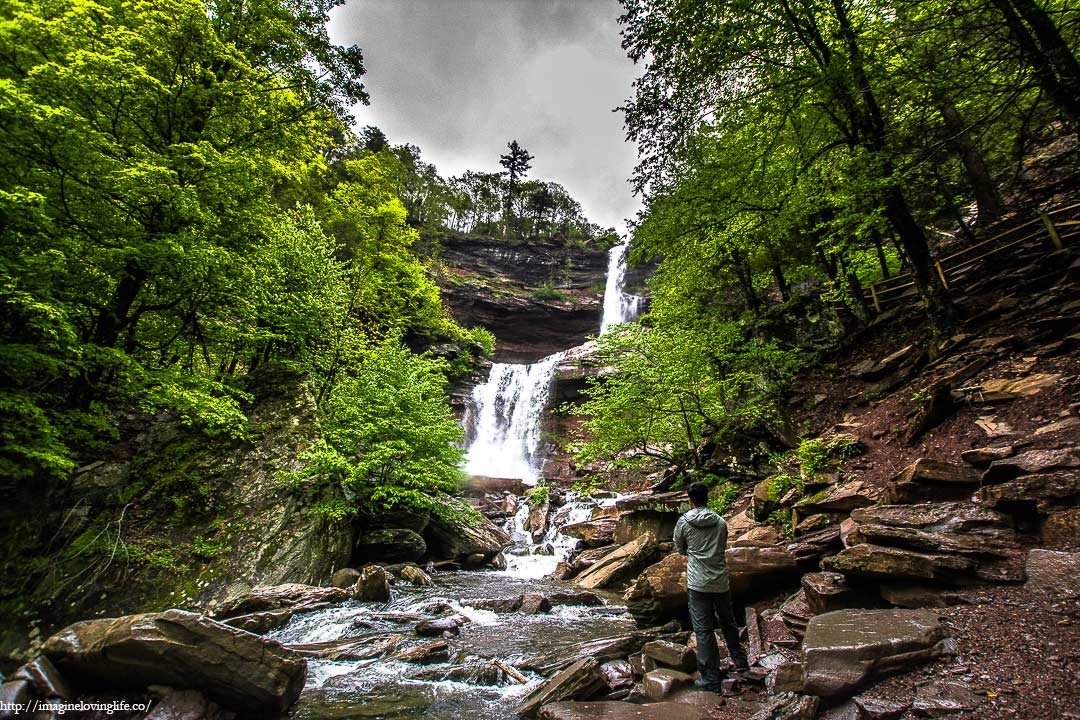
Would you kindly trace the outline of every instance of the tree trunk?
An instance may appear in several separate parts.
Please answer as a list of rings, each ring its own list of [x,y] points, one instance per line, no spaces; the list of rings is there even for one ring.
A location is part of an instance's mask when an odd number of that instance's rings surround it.
[[[140,267],[135,259],[130,259],[126,264],[109,304],[99,312],[93,339],[93,343],[101,347],[114,348],[122,331],[128,323],[130,311],[147,278],[147,272]]]
[[[870,320],[870,315],[863,292],[863,288],[860,281],[855,273],[850,271],[842,256],[838,256],[838,262],[842,273],[847,280],[851,302],[851,308],[857,319],[861,325],[866,326]]]
[[[783,272],[782,266],[779,261],[774,260],[772,267],[772,272],[780,293],[782,300],[786,303],[791,297],[790,286]]]
[[[949,135],[949,140],[961,159],[978,208],[977,224],[981,226],[989,225],[1003,214],[1003,206],[997,185],[980,150],[973,140],[957,109],[949,99],[943,97],[938,99],[938,108]]]
[[[1074,128],[1080,128],[1080,65],[1051,19],[1033,0],[992,0],[993,5],[1001,12],[1010,35],[1033,69],[1040,85],[1064,114]]]
[[[945,290],[933,266],[933,260],[923,231],[912,215],[903,194],[896,188],[887,189],[884,199],[886,215],[895,229],[899,240],[911,264],[913,278],[919,293],[927,303],[927,311],[935,326],[941,327],[951,321],[951,308],[945,294]]]
[[[888,279],[890,276],[890,272],[887,259],[884,250],[881,233],[875,229],[872,233],[871,237],[874,244],[883,279]]]

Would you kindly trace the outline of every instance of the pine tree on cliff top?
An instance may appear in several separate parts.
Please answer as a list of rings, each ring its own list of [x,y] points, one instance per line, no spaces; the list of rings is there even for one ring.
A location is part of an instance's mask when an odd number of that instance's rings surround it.
[[[500,155],[500,164],[505,168],[508,179],[508,185],[505,205],[503,233],[505,239],[511,218],[513,197],[519,180],[523,178],[531,166],[530,161],[535,158],[524,148],[519,145],[518,141],[514,140],[508,143],[509,154]]]

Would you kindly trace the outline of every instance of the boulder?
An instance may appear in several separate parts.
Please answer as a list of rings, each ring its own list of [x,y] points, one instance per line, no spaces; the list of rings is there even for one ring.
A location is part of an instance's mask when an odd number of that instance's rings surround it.
[[[362,569],[353,591],[353,598],[361,602],[387,602],[391,599],[390,574],[383,568],[377,565],[367,565]]]
[[[431,513],[426,510],[399,507],[389,510],[379,510],[373,515],[369,516],[365,515],[362,519],[363,525],[371,530],[386,529],[407,529],[421,535],[428,526],[431,518]]]
[[[452,635],[458,635],[460,632],[461,618],[457,616],[451,616],[421,621],[416,625],[415,631],[418,636],[425,637],[434,637],[441,636],[445,633]]]
[[[861,714],[858,720],[900,720],[904,713],[910,706],[910,701],[902,701],[891,698],[877,697],[864,694],[852,698]]]
[[[793,661],[788,661],[779,665],[774,669],[770,671],[765,680],[766,690],[769,695],[777,695],[788,692],[798,692],[802,687],[802,663]]]
[[[48,658],[42,655],[20,667],[16,672],[11,675],[10,680],[29,682],[37,696],[45,698],[58,698],[69,701],[73,696],[65,680]]]
[[[781,542],[781,537],[778,531],[772,525],[765,525],[753,528],[739,537],[734,541],[729,543],[729,547],[769,547],[777,545]]]
[[[680,628],[679,623],[673,622],[666,625],[629,633],[579,643],[570,650],[564,648],[548,652],[527,659],[518,666],[548,676],[576,662],[591,658],[602,662],[639,655],[644,644],[657,639],[662,635],[679,632]]]
[[[848,482],[832,485],[795,503],[794,507],[804,514],[811,514],[835,512],[849,512],[855,509],[873,505],[877,500],[877,492],[865,486],[862,481],[854,480]]]
[[[656,661],[659,665],[684,671],[691,671],[697,668],[694,652],[688,646],[665,640],[656,640],[645,644],[642,648],[642,652]]]
[[[35,695],[34,690],[30,682],[25,680],[11,680],[0,684],[0,708],[9,709],[15,707],[24,707],[33,701]],[[16,717],[14,712],[9,713],[5,712],[0,717],[7,718]]]
[[[916,503],[930,501],[956,500],[969,498],[979,485],[979,473],[970,467],[924,458],[910,465],[894,477],[886,489],[881,502],[888,504]]]
[[[348,637],[316,643],[290,644],[288,648],[306,657],[331,660],[352,661],[380,658],[395,650],[403,639],[402,635],[394,633],[385,633],[360,637]]]
[[[981,487],[976,495],[976,500],[979,504],[989,508],[1021,516],[1032,516],[1042,513],[1047,513],[1058,506],[1075,505],[1080,499],[1080,472],[1024,475],[1003,483]]]
[[[849,585],[844,575],[833,572],[816,572],[803,575],[801,581],[808,607],[814,615],[842,609],[873,607],[874,599],[866,590]]]
[[[414,585],[419,586],[428,586],[432,585],[432,580],[423,570],[415,566],[407,565],[401,569],[400,574],[401,579]]]
[[[412,530],[401,528],[388,528],[367,532],[360,536],[356,545],[356,551],[362,557],[371,561],[376,561],[388,563],[403,563],[414,562],[424,555],[427,550],[426,542],[419,534]]]
[[[1043,542],[1047,546],[1060,549],[1080,547],[1080,508],[1076,507],[1050,511],[1043,521],[1040,529]]]
[[[653,700],[661,700],[669,696],[674,691],[693,682],[693,676],[670,668],[658,668],[645,674],[642,681],[642,691],[645,696]]]
[[[953,716],[959,713],[969,713],[986,701],[986,694],[977,693],[967,685],[956,681],[939,680],[917,685],[916,695],[910,707],[917,716],[933,718]]]
[[[177,689],[196,688],[212,700],[246,717],[275,717],[295,702],[304,686],[307,664],[302,656],[278,643],[219,623],[198,615],[178,610],[85,621],[69,626],[45,642],[43,652],[69,680],[100,693],[105,687],[142,690],[151,685],[166,685]]]
[[[775,546],[771,547],[737,547],[729,548],[724,555],[731,579],[731,588],[734,593],[745,593],[756,583],[771,581],[799,574],[800,569],[797,557],[785,546]]]
[[[521,614],[530,615],[543,614],[551,611],[552,605],[548,598],[539,593],[526,593],[522,597],[518,610]]]
[[[810,619],[813,615],[809,608],[805,591],[801,589],[798,592],[786,599],[779,609],[781,618],[794,635],[799,638],[803,637]]]
[[[926,610],[857,610],[847,609],[815,616],[809,620],[801,651],[804,692],[827,698],[851,697],[868,679],[909,669],[946,654],[949,648],[945,630],[933,613]]]
[[[355,586],[356,581],[359,579],[360,573],[358,569],[347,567],[335,571],[331,577],[329,584],[333,587],[348,590]]]
[[[293,611],[287,610],[276,610],[253,613],[233,617],[222,621],[226,625],[260,635],[281,627],[287,624],[293,615]]]
[[[650,627],[672,620],[679,620],[688,616],[686,584],[687,564],[686,557],[678,554],[672,554],[641,572],[624,594],[624,601],[630,613],[639,627]]]
[[[1011,480],[1023,474],[1033,474],[1055,469],[1074,468],[1080,466],[1080,449],[1073,447],[1067,448],[1030,450],[1013,457],[993,461],[983,474],[981,480],[984,485],[994,484]]]
[[[1048,593],[1063,599],[1072,599],[1080,597],[1080,552],[1062,552],[1050,550],[1036,549],[1029,552],[1025,566],[1027,578],[1026,587],[1031,590]]]
[[[617,520],[611,517],[602,517],[594,519],[566,525],[561,528],[562,534],[581,540],[585,547],[599,547],[613,542]]]
[[[321,608],[333,603],[342,602],[350,597],[348,591],[334,587],[320,587],[296,583],[280,584],[282,585],[256,587],[216,607],[213,614],[213,618],[225,618],[257,612],[287,609],[296,612]]]
[[[823,569],[856,577],[887,579],[906,579],[948,582],[973,575],[976,565],[973,559],[951,555],[921,553],[901,548],[888,547],[867,543],[860,543],[822,561]]]
[[[144,720],[224,720],[233,714],[223,712],[217,704],[210,701],[198,691],[189,690],[171,692],[154,705],[150,712],[145,716]]]
[[[425,665],[449,662],[450,658],[449,645],[444,641],[436,641],[401,650],[392,655],[390,659],[403,662]]]
[[[619,547],[600,558],[597,562],[579,575],[574,581],[580,588],[597,589],[609,586],[638,572],[652,562],[657,554],[656,540],[654,536],[646,534],[641,536],[629,544]]]
[[[674,529],[680,514],[676,511],[662,510],[640,509],[621,513],[616,522],[613,538],[614,542],[621,544],[626,544],[645,534],[651,534],[660,542],[669,542],[673,539]]]
[[[762,709],[750,716],[749,720],[813,720],[818,717],[819,698],[812,695],[804,695],[793,692],[784,692],[768,700]]]
[[[634,674],[632,666],[630,662],[624,659],[617,659],[603,663],[599,668],[606,681],[609,691],[614,692],[632,687],[634,683]]]
[[[434,682],[452,681],[477,686],[495,686],[503,684],[505,678],[502,670],[489,661],[472,661],[460,665],[426,668],[413,672],[408,676],[412,679]]]
[[[424,534],[430,555],[458,562],[463,562],[472,555],[479,555],[488,560],[492,559],[511,543],[510,535],[486,518],[472,514],[468,504],[458,498],[443,495],[436,499],[449,510],[448,517],[433,516]]]
[[[982,447],[961,452],[961,460],[977,468],[985,468],[996,460],[1007,458],[1015,453],[1015,448],[1009,444],[1004,446]]]
[[[598,607],[604,605],[603,599],[595,593],[590,591],[564,590],[566,591],[555,591],[547,593],[547,598],[553,606],[577,606]]]
[[[585,700],[607,688],[606,679],[600,669],[600,662],[595,658],[590,657],[576,661],[534,689],[514,711],[522,718],[536,718],[542,706],[566,700]]]
[[[547,532],[550,509],[550,502],[546,497],[540,502],[530,502],[530,506],[526,526],[534,543],[538,543],[543,539]]]

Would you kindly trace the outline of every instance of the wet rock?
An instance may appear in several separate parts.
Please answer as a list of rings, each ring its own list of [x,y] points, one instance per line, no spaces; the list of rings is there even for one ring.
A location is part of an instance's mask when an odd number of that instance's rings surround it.
[[[600,669],[600,662],[595,658],[590,657],[576,661],[533,690],[514,711],[523,718],[535,718],[543,705],[567,700],[585,700],[602,691],[607,687],[606,680]]]
[[[462,562],[472,555],[480,555],[485,561],[494,557],[506,547],[510,545],[510,537],[504,530],[482,516],[468,520],[470,516],[470,507],[463,500],[445,495],[441,495],[436,498],[437,502],[447,507],[449,517],[433,516],[424,534],[431,555],[453,561]]]
[[[798,638],[803,637],[810,619],[813,615],[809,608],[805,591],[801,589],[786,600],[780,607],[780,615],[783,621]]]
[[[576,575],[577,571],[571,563],[564,561],[560,561],[549,577],[558,581],[565,581],[571,579]]]
[[[773,495],[772,488],[777,477],[771,475],[755,485],[751,498],[749,512],[753,519],[762,522],[766,521],[770,514],[779,507],[779,499]]]
[[[1023,517],[1031,517],[1039,513],[1048,513],[1057,506],[1075,504],[1080,498],[1080,473],[1029,474],[997,485],[990,485],[980,488],[976,496],[977,503],[987,507]]]
[[[644,570],[627,590],[623,597],[627,608],[639,627],[651,627],[670,620],[681,619],[688,615],[686,585],[687,562],[685,556],[673,554]]]
[[[529,532],[534,543],[538,543],[543,539],[547,532],[550,509],[550,501],[546,498],[541,502],[530,502],[530,507],[526,524],[526,528]]]
[[[749,720],[812,720],[816,717],[820,701],[817,697],[810,695],[802,695],[790,692],[778,695],[769,701],[766,706],[751,716]]]
[[[889,484],[882,499],[884,504],[900,504],[933,501],[964,499],[970,497],[979,484],[979,473],[970,467],[943,462],[927,458],[922,458],[900,472]]]
[[[24,707],[33,700],[33,689],[30,682],[25,680],[11,680],[0,684],[0,707],[6,710],[0,710],[0,718],[13,718],[18,716],[13,712],[8,712],[6,709],[16,706]]]
[[[462,623],[459,617],[455,616],[420,621],[416,626],[415,631],[418,636],[425,637],[433,637],[442,636],[445,632],[455,636],[460,633],[460,626]]]
[[[769,608],[762,611],[761,616],[762,630],[765,646],[770,652],[779,649],[788,649],[798,647],[799,641],[785,622],[782,615],[778,609]],[[805,619],[802,625],[805,626]]]
[[[281,585],[256,587],[241,595],[221,604],[214,610],[213,618],[227,618],[257,612],[287,609],[297,612],[319,608],[348,599],[349,593],[345,590],[334,587],[320,587],[296,583],[281,584]]]
[[[905,711],[910,707],[910,702],[905,702],[893,699],[861,695],[852,698],[862,714],[859,720],[900,720]]]
[[[1027,577],[1026,588],[1035,591],[1048,593],[1057,597],[1070,599],[1080,597],[1080,552],[1062,552],[1050,550],[1036,549],[1029,552],[1025,568]]]
[[[725,552],[725,559],[731,580],[732,591],[736,593],[746,592],[753,584],[799,574],[801,570],[798,560],[786,546],[775,546],[773,547],[732,547]]]
[[[940,608],[964,603],[963,596],[958,592],[901,582],[883,582],[879,588],[881,596],[889,605],[904,608]]]
[[[511,598],[493,599],[480,599],[467,601],[468,605],[477,609],[500,614],[507,614],[517,611],[521,606],[523,599],[523,595],[519,595]]]
[[[293,610],[274,610],[247,614],[233,617],[226,620],[222,620],[223,624],[257,634],[264,634],[272,630],[285,626],[293,616]]]
[[[541,654],[530,658],[519,664],[522,668],[534,671],[546,676],[563,669],[571,664],[581,660],[592,658],[602,662],[638,655],[645,643],[655,640],[662,635],[679,632],[680,628],[678,623],[673,622],[666,625],[635,632],[583,642],[575,646],[572,651],[565,649]]]
[[[198,691],[189,690],[171,692],[155,704],[144,720],[223,720],[227,717],[234,717],[231,713],[225,714],[218,705],[210,701]]]
[[[996,460],[1004,459],[1009,457],[1014,454],[1015,450],[1013,446],[1009,445],[1004,446],[985,447],[968,450],[961,453],[961,460],[977,468],[984,468]]]
[[[449,645],[444,641],[436,641],[401,650],[392,655],[391,659],[397,661],[425,665],[449,662],[450,658]]]
[[[561,528],[561,532],[565,535],[576,538],[582,541],[586,547],[598,547],[613,543],[617,519],[612,517],[602,517],[596,519],[565,525]]]
[[[794,527],[792,533],[795,538],[799,538],[825,529],[834,522],[831,515],[822,513],[811,515],[799,521]]]
[[[673,702],[639,704],[627,702],[609,701],[594,701],[590,702],[559,702],[546,705],[541,709],[539,716],[540,720],[700,720],[703,716],[700,710],[689,705]]]
[[[935,615],[925,610],[841,610],[816,616],[809,621],[802,648],[803,678],[804,691],[823,697],[849,697],[869,678],[902,671],[939,657],[946,652],[945,631]]]
[[[642,691],[645,696],[654,700],[661,700],[669,696],[677,689],[693,683],[693,676],[670,668],[658,668],[645,674],[642,681]]]
[[[916,695],[910,709],[917,715],[921,717],[937,718],[956,714],[962,712],[970,712],[980,705],[986,698],[977,694],[969,687],[959,682],[943,681],[937,681],[921,685],[917,688]]]
[[[766,690],[769,695],[777,695],[789,692],[798,692],[802,687],[802,663],[794,661],[788,661],[779,665],[766,676]]]
[[[600,671],[603,675],[610,691],[615,692],[632,687],[634,683],[634,673],[630,662],[623,659],[618,659],[603,663],[600,667]]]
[[[46,656],[39,656],[21,667],[8,679],[17,681],[22,680],[29,682],[38,696],[46,698],[53,698],[70,699],[72,695],[67,683],[63,677]]]
[[[607,587],[640,571],[652,562],[657,554],[656,539],[651,535],[642,535],[637,539],[606,554],[574,580],[575,584],[585,589],[597,589]]]
[[[876,502],[878,493],[865,485],[862,481],[855,480],[831,486],[796,503],[794,507],[806,514],[837,512],[848,512],[857,508],[866,507]]]
[[[188,612],[170,610],[165,612],[86,621],[71,625],[44,642],[43,652],[69,681],[95,689],[114,688],[141,689],[153,684],[182,688],[198,688],[210,699],[245,716],[275,716],[294,703],[304,686],[306,663],[303,657],[277,643]]]
[[[833,572],[820,572],[803,574],[801,581],[809,609],[815,615],[842,609],[872,607],[874,599],[866,590],[849,585],[844,575]]]
[[[552,608],[552,604],[543,594],[535,593],[527,593],[523,595],[518,611],[523,614],[528,615],[544,614],[550,612]]]
[[[1054,469],[1072,468],[1080,466],[1080,449],[1074,448],[1061,448],[1059,449],[1046,449],[1030,450],[1013,457],[994,461],[983,474],[981,480],[984,485],[999,483],[1014,479],[1022,474],[1032,474]]]
[[[729,543],[729,547],[769,547],[774,546],[781,542],[781,538],[777,530],[771,526],[759,526],[750,530],[739,537],[733,542]]]
[[[641,650],[645,655],[652,658],[660,665],[684,671],[690,671],[696,669],[696,660],[693,651],[685,645],[663,640],[657,640],[645,644]]]
[[[595,593],[590,591],[579,591],[570,590],[566,591],[556,591],[547,593],[547,598],[553,606],[576,606],[597,607],[605,605],[603,599]]]
[[[289,644],[288,648],[306,657],[334,660],[364,660],[382,657],[395,650],[403,638],[400,634],[389,633],[362,637],[348,637],[317,643]]]
[[[1009,401],[1036,394],[1045,388],[1058,384],[1062,376],[1058,374],[1034,374],[1015,379],[993,379],[984,382],[970,394],[970,399],[975,402],[989,403]]]
[[[451,681],[480,686],[497,686],[503,684],[505,679],[503,671],[490,662],[478,661],[455,666],[422,669],[409,675],[412,679],[435,682]]]
[[[651,534],[660,542],[669,542],[673,540],[674,529],[679,517],[679,512],[668,510],[660,510],[640,509],[621,513],[617,520],[613,538],[616,543],[623,544],[631,542],[638,537],[645,534]]]
[[[416,562],[423,554],[428,552],[428,544],[424,542],[419,533],[403,528],[388,528],[383,530],[375,530],[362,534],[356,542],[356,553],[369,560],[376,560],[380,562]]]
[[[334,572],[329,583],[332,587],[349,590],[354,586],[360,575],[359,570],[350,567],[348,568],[342,568]]]
[[[390,574],[383,568],[376,565],[369,565],[362,568],[360,576],[353,590],[353,598],[361,602],[387,602],[391,599]]]
[[[401,569],[400,575],[401,579],[414,585],[419,586],[430,586],[432,583],[431,578],[422,570],[418,567],[414,566],[406,566]]]
[[[949,581],[973,574],[975,563],[971,559],[950,555],[920,553],[914,551],[865,543],[861,543],[841,551],[838,555],[825,559],[822,563],[823,568],[850,576],[885,579],[904,578],[918,580]]]
[[[1066,548],[1080,546],[1080,508],[1073,507],[1049,512],[1041,526],[1041,536],[1045,545],[1055,548]]]

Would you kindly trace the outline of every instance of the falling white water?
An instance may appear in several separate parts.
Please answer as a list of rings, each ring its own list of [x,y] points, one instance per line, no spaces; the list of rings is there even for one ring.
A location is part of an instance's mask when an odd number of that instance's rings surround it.
[[[528,484],[535,484],[542,468],[540,427],[554,373],[565,353],[559,352],[530,365],[496,363],[492,367],[487,382],[474,388],[472,394],[473,440],[467,449],[465,469],[469,474],[503,478],[519,478]]]
[[[603,305],[603,310],[600,334],[602,335],[613,325],[630,322],[638,317],[643,298],[625,292],[625,277],[627,266],[628,244],[624,243],[615,246],[610,249]]]
[[[527,526],[530,508],[527,502],[522,502],[517,513],[507,521],[505,528],[511,537],[511,546],[506,552],[506,568],[502,572],[508,576],[526,579],[536,579],[549,576],[560,562],[566,559],[579,543],[577,539],[564,535],[561,531],[564,526],[591,519],[598,508],[612,505],[619,499],[618,494],[598,501],[587,496],[581,497],[571,493],[562,507],[552,515],[545,536],[538,542],[534,542]]]

